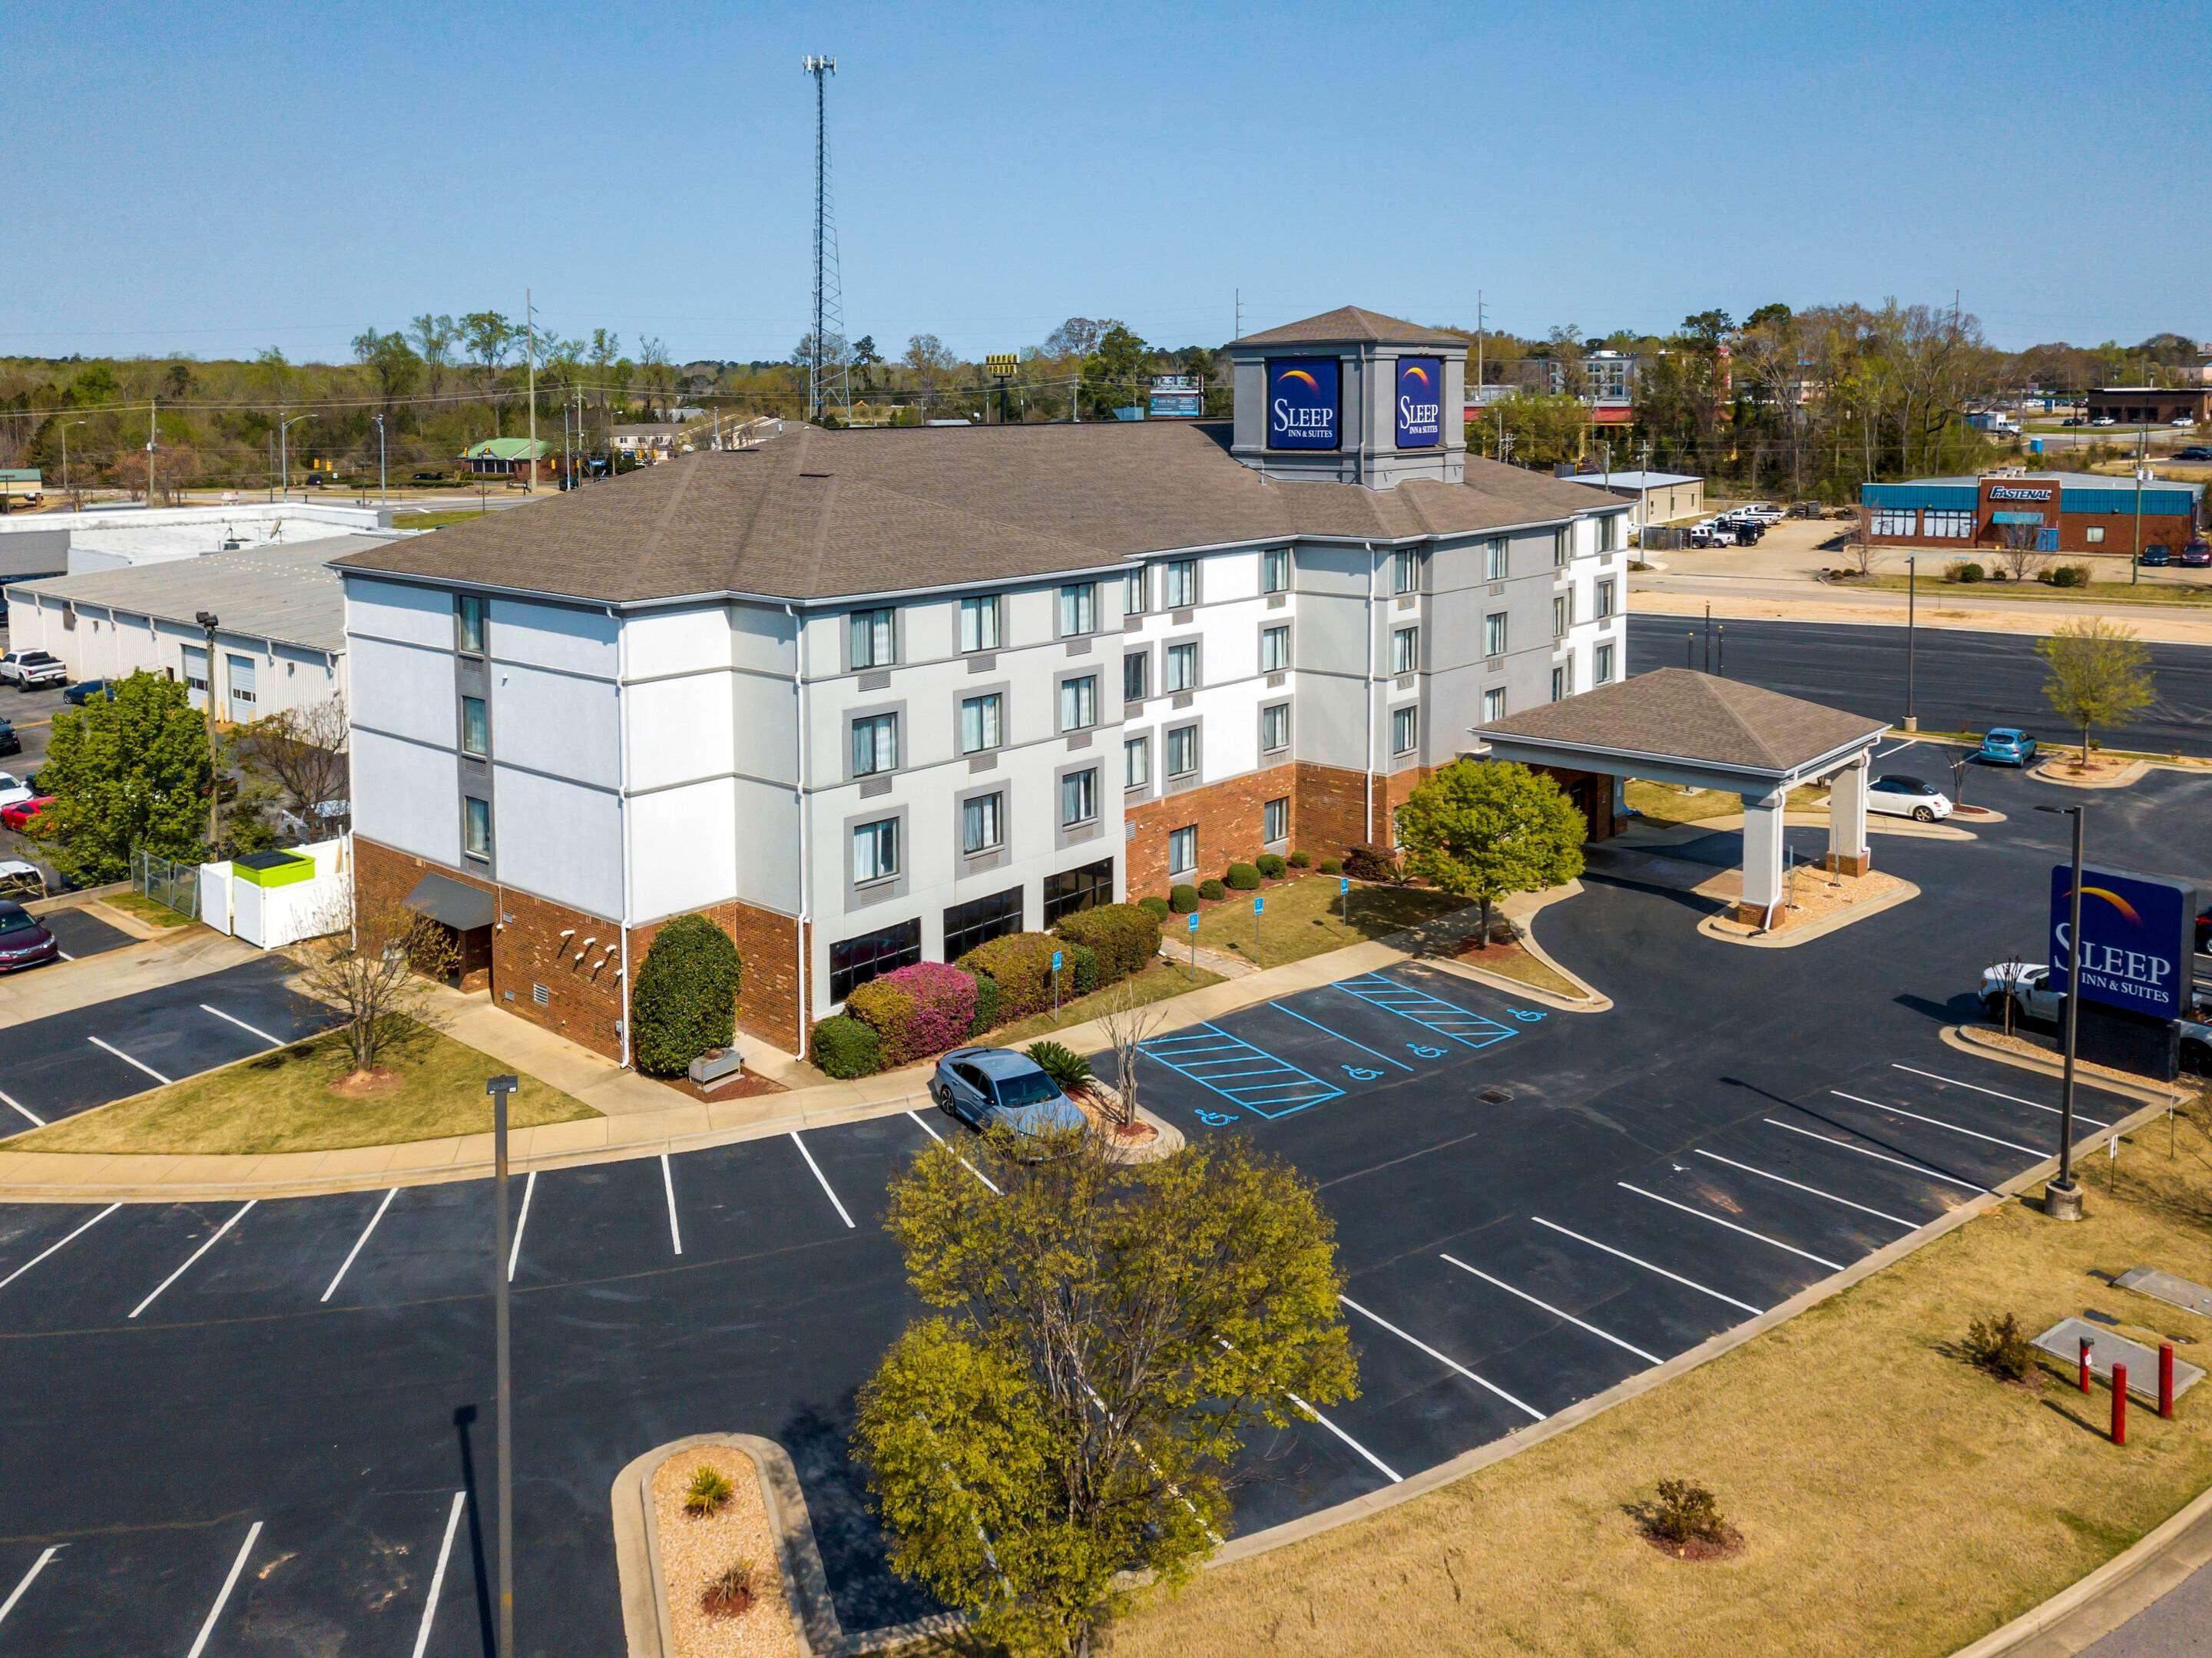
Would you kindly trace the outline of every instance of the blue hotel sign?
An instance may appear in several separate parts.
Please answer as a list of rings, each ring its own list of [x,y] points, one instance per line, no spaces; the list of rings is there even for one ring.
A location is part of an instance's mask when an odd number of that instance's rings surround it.
[[[1333,357],[1270,359],[1266,365],[1267,386],[1267,447],[1277,450],[1331,451],[1340,448],[1340,361]]]
[[[2169,1021],[2187,1013],[2192,988],[2196,892],[2184,883],[2085,868],[2081,890],[2081,988],[2084,998]],[[2051,870],[2050,908],[2051,989],[2066,990],[2075,955],[2069,933],[2072,892],[2071,866],[2061,864]]]
[[[1402,449],[1436,447],[1441,440],[1441,413],[1443,378],[1442,358],[1434,356],[1403,357],[1397,360],[1395,397],[1396,447]]]

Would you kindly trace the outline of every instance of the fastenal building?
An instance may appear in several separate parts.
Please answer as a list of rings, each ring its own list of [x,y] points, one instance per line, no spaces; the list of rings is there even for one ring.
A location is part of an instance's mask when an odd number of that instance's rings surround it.
[[[513,1011],[623,1060],[626,978],[660,923],[698,911],[727,928],[744,956],[744,1027],[788,1049],[866,978],[1103,902],[1164,891],[1267,850],[1329,853],[1391,835],[1392,811],[1428,771],[1475,745],[1470,729],[1625,674],[1625,501],[1465,454],[1462,340],[1351,307],[1234,342],[1232,421],[795,432],[749,451],[692,453],[556,500],[344,557],[358,878],[453,928],[470,975]],[[1612,826],[1612,781],[1562,773],[1600,834]]]

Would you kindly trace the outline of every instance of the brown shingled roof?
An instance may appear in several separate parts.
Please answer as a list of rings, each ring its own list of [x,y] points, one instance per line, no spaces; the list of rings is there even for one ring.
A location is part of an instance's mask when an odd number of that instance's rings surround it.
[[[1779,775],[1860,740],[1873,740],[1889,728],[1887,722],[1691,670],[1667,667],[1479,726],[1481,734],[1703,762]]]
[[[1468,337],[1349,305],[1239,338],[1232,345],[1254,345],[1346,342],[1450,346],[1468,344]]]
[[[1533,472],[1470,458],[1465,485],[1414,480],[1382,491],[1346,483],[1268,480],[1226,453],[1227,428],[1213,423],[1151,422],[830,431],[807,427],[751,451],[691,453],[555,498],[489,515],[338,561],[338,567],[503,586],[614,603],[726,591],[806,599],[1106,568],[1153,552],[1304,534],[1383,541],[1497,529],[1622,508],[1620,500]]]

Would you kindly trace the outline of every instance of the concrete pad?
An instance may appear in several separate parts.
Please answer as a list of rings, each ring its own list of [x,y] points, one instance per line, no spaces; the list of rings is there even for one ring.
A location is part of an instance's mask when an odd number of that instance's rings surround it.
[[[2158,1269],[2140,1266],[2127,1271],[2113,1280],[2115,1287],[2132,1290],[2206,1317],[2212,1317],[2212,1289]]]
[[[2079,1341],[2085,1338],[2091,1339],[2090,1369],[2093,1376],[2110,1382],[2114,1364],[2124,1364],[2128,1371],[2128,1391],[2154,1401],[2158,1394],[2158,1351],[2121,1335],[2111,1328],[2070,1316],[2034,1338],[2031,1345],[2059,1360],[2067,1373],[2073,1374],[2079,1363]],[[2174,1364],[2174,1389],[2177,1399],[2204,1377],[2203,1369],[2177,1358]]]

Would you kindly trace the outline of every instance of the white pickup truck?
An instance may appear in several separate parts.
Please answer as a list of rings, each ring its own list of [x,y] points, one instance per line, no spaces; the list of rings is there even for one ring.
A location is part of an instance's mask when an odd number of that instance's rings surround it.
[[[1997,963],[1984,970],[1979,996],[1985,1016],[1991,1023],[2002,1023],[2008,996],[2012,1000],[2014,1021],[2056,1028],[2063,1007],[2063,997],[2050,987],[2048,964],[2009,962]],[[2179,1060],[2184,1072],[2212,1076],[2212,995],[2201,985],[2194,993],[2191,1015],[2179,1021],[2180,1042]]]
[[[0,683],[11,683],[24,691],[37,687],[65,684],[68,677],[64,663],[44,651],[33,650],[0,653]]]

